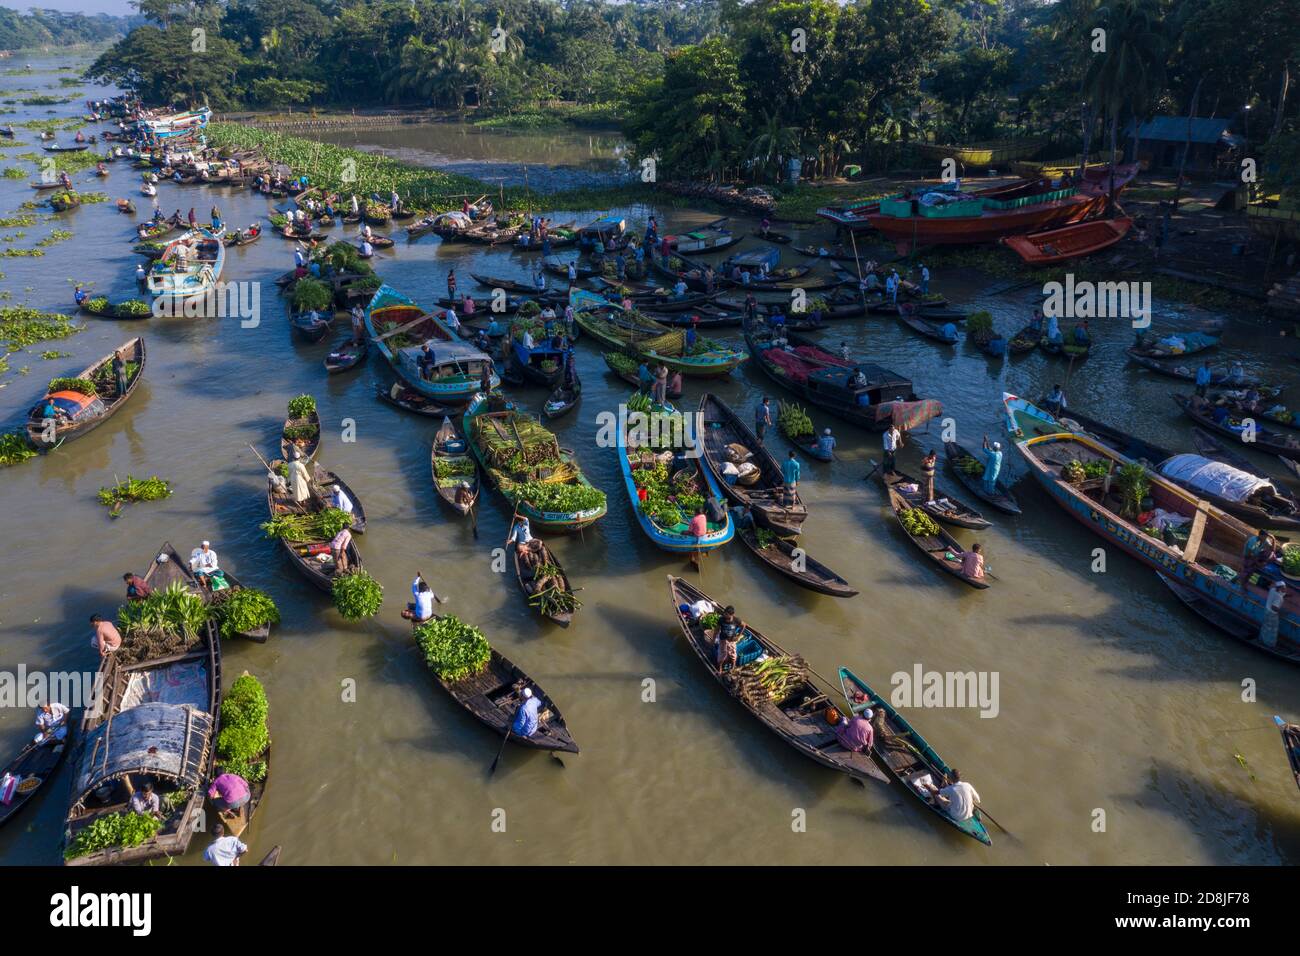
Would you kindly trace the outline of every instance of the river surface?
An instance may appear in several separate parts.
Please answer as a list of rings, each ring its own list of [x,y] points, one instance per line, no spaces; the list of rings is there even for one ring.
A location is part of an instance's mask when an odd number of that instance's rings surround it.
[[[528,186],[545,192],[613,184],[630,179],[623,138],[617,131],[578,129],[516,129],[480,126],[465,122],[449,121],[375,129],[304,131],[302,135],[338,145],[382,153],[402,161],[431,166],[479,179],[493,186]]]
[[[291,246],[270,232],[256,245],[230,251],[224,279],[261,282],[262,321],[155,319],[132,325],[88,319],[83,333],[12,356],[0,383],[0,417],[12,428],[55,374],[72,374],[137,333],[148,338],[147,379],[127,407],[95,433],[0,474],[7,556],[0,579],[0,670],[93,671],[86,617],[118,607],[124,570],[143,572],[164,540],[185,553],[206,537],[238,577],[273,594],[284,617],[268,644],[226,643],[226,682],[248,669],[269,691],[275,758],[267,796],[246,836],[254,860],[281,843],[284,864],[1121,864],[1288,863],[1300,860],[1300,807],[1270,715],[1300,716],[1295,668],[1240,646],[1182,609],[1151,572],[1112,549],[1104,574],[1091,571],[1098,539],[1072,521],[1008,459],[1025,512],[980,534],[997,580],[977,593],[919,564],[866,474],[880,438],[810,410],[840,438],[836,463],[804,462],[805,548],[862,590],[849,601],[815,595],[771,574],[737,543],[709,556],[700,575],[644,538],[623,492],[613,450],[595,447],[596,416],[627,397],[589,341],[578,345],[583,403],[554,427],[609,498],[609,514],[582,537],[550,539],[585,603],[572,627],[562,631],[533,616],[511,577],[492,568],[511,515],[500,496],[484,492],[477,533],[439,504],[429,481],[431,422],[378,402],[379,362],[328,379],[321,364],[331,342],[305,346],[292,338],[272,279],[290,266]],[[670,607],[666,575],[688,575],[825,675],[846,664],[881,688],[899,671],[996,671],[998,715],[983,719],[976,708],[908,708],[911,721],[976,788],[1001,825],[988,849],[938,822],[895,785],[859,786],[802,758],[729,700],[684,645]],[[325,425],[320,460],[346,478],[369,512],[359,551],[387,594],[379,617],[347,624],[262,535],[264,477],[255,455],[274,452],[288,398],[314,393]],[[452,703],[431,679],[398,614],[417,570],[557,700],[583,753],[563,760],[508,747],[494,776],[487,773],[500,741]],[[941,399],[967,444],[998,433],[1001,392],[1038,396],[1066,377],[1065,365],[1041,354],[995,362],[968,345],[940,348],[885,317],[840,322],[827,335],[914,379],[918,393]],[[13,244],[27,249],[56,226],[76,233],[38,258],[0,261],[6,297],[43,309],[69,311],[74,280],[116,300],[135,294],[130,220],[106,203],[43,219]],[[1125,363],[1128,327],[1094,322],[1095,348],[1067,383],[1072,404],[1155,441],[1190,449],[1190,429],[1168,396],[1176,386]],[[471,269],[526,278],[528,260],[507,250],[445,245],[431,236],[381,254],[375,265],[386,282],[425,303],[441,292],[450,267],[467,288]],[[68,766],[0,837],[0,862],[56,863],[70,774]],[[1293,342],[1257,315],[1233,316],[1220,356],[1294,385]],[[1035,302],[1031,289],[990,296],[987,278],[938,273],[933,284],[956,301],[990,309],[1009,336]],[[162,185],[163,210],[220,207],[232,225],[265,218],[273,206],[247,191]],[[94,493],[125,475],[166,477],[176,494],[110,519]],[[772,385],[757,368],[711,386],[746,417]],[[28,709],[0,708],[0,753],[14,753],[33,732]],[[117,165],[101,189],[138,198],[136,175]],[[25,181],[1,179],[0,211],[32,198]],[[713,214],[667,209],[659,217],[672,230],[708,221]],[[936,425],[900,453],[908,471],[939,437]],[[514,398],[536,412],[546,396],[539,389],[515,389]],[[1177,328],[1183,312],[1161,302],[1158,325]],[[555,210],[556,221],[589,219],[605,210]],[[696,403],[706,387],[690,382],[683,405]],[[649,209],[618,209],[640,228]],[[202,834],[181,862],[201,863]],[[344,420],[355,421],[356,442],[342,441]],[[799,237],[824,241],[826,229],[809,226]],[[46,114],[22,107],[10,120]],[[43,361],[45,348],[72,354]]]

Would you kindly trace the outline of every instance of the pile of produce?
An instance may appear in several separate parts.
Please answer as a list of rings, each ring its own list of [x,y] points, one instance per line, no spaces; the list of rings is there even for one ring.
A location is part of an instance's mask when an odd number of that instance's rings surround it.
[[[110,517],[117,517],[126,503],[164,499],[171,496],[172,490],[168,482],[154,475],[140,481],[129,475],[125,481],[119,481],[113,486],[99,489],[96,497],[100,503],[110,508]]]
[[[642,466],[633,470],[632,475],[636,488],[646,490],[645,499],[638,502],[638,507],[658,526],[666,530],[673,530],[688,520],[705,501],[704,496],[699,493],[698,478],[685,468],[670,480],[666,463],[660,461],[649,467]]]
[[[547,561],[534,568],[532,582],[533,588],[528,599],[529,605],[545,616],[561,613],[574,613],[581,607],[581,603],[573,592],[565,587],[562,569]]]
[[[984,464],[971,455],[967,454],[959,458],[955,461],[955,467],[965,474],[974,477],[979,477],[983,475],[985,468]]]
[[[706,614],[701,617],[700,622],[701,627],[706,631],[713,631],[717,629],[721,619],[721,612],[715,611]]]
[[[266,754],[270,743],[267,721],[269,706],[263,686],[255,677],[246,673],[235,680],[223,698],[220,710],[220,731],[217,742],[216,755],[220,772],[234,773],[251,783],[263,780],[267,772]]]
[[[519,483],[513,482],[503,476],[498,476],[501,490],[513,503],[524,502],[543,512],[559,514],[572,514],[600,509],[606,507],[606,497],[604,492],[590,485],[576,480],[576,467],[564,466],[573,469],[575,478],[572,482],[552,480],[532,481]]]
[[[241,633],[250,633],[266,625],[279,624],[280,615],[274,602],[269,595],[257,589],[241,587],[223,589],[214,593],[210,608],[212,618],[217,622],[222,639],[230,639]]]
[[[455,682],[478,674],[489,664],[491,656],[490,645],[480,630],[459,620],[453,613],[441,618],[417,625],[414,629],[414,636],[425,657],[426,663],[433,672],[444,681]]]
[[[330,315],[333,310],[334,295],[331,286],[325,282],[311,277],[305,277],[294,284],[291,296],[292,309],[296,312],[304,312],[313,311]]]
[[[639,391],[633,393],[627,400],[625,404],[629,412],[639,412],[645,414],[651,413],[654,407],[654,402],[648,394]],[[634,374],[636,370],[634,367],[632,370]]]
[[[352,520],[351,515],[339,509],[328,507],[317,512],[306,514],[277,514],[260,526],[266,537],[282,539],[291,543],[300,543],[329,541],[343,528],[349,526]]]
[[[1283,547],[1280,561],[1283,573],[1291,577],[1300,578],[1300,545],[1288,544]]]
[[[516,412],[509,412],[502,415],[478,415],[472,419],[473,438],[487,465],[491,468],[504,472],[517,480],[539,477],[561,465],[560,450],[554,434],[530,417]]]
[[[986,344],[995,337],[992,314],[985,310],[981,310],[972,313],[968,316],[966,326],[967,337],[972,341],[980,345]]]
[[[777,536],[774,532],[769,529],[761,528],[756,528],[755,531],[756,542],[761,549],[766,549],[776,542]]]
[[[163,821],[150,815],[132,812],[120,812],[98,817],[80,831],[64,852],[64,857],[69,860],[88,855],[104,849],[138,847],[154,837],[163,826]]]
[[[116,653],[120,662],[130,664],[185,651],[197,644],[209,619],[209,611],[202,599],[179,582],[174,582],[165,589],[156,589],[145,599],[129,602],[118,609],[118,627],[123,638],[122,646]]]
[[[374,616],[378,611],[382,603],[383,588],[366,570],[352,570],[334,577],[332,583],[332,595],[336,609],[348,620],[358,620]]]
[[[81,203],[81,198],[75,191],[69,190],[60,190],[53,195],[50,200],[51,206],[56,210],[62,210],[74,207]]]
[[[94,382],[88,379],[73,377],[57,377],[50,380],[47,387],[48,393],[54,393],[62,391],[73,391],[93,398],[97,394]]]
[[[137,316],[142,317],[151,314],[152,309],[148,302],[136,299],[128,299],[114,306],[114,311],[116,315],[133,317]]]
[[[780,703],[809,679],[808,666],[802,657],[795,655],[768,657],[731,670],[730,679],[733,693],[752,706],[759,706],[767,702]]]
[[[1143,503],[1149,492],[1151,483],[1145,468],[1138,462],[1129,462],[1121,467],[1118,472],[1117,481],[1120,496],[1123,503],[1122,513],[1125,517],[1134,518],[1141,512]]]
[[[0,434],[0,466],[8,466],[16,464],[36,456],[37,452],[31,445],[24,431],[17,431]]]
[[[639,365],[637,360],[623,353],[615,352],[609,352],[602,355],[607,364],[619,374],[629,374],[635,377],[638,371]]]
[[[449,486],[457,484],[462,481],[468,481],[472,479],[477,468],[471,459],[449,459],[439,458],[434,461],[434,473],[439,486]]]
[[[289,400],[287,410],[290,418],[296,420],[306,419],[318,409],[314,397],[309,394],[302,394]]]
[[[1094,459],[1084,463],[1074,459],[1062,467],[1062,477],[1067,481],[1073,484],[1078,484],[1088,479],[1103,478],[1109,473],[1109,463],[1103,459]]]
[[[796,403],[787,403],[783,401],[779,403],[778,420],[778,426],[783,434],[789,439],[793,441],[812,437],[815,433],[815,428],[805,409]]]
[[[938,536],[940,531],[939,525],[921,508],[909,508],[900,512],[900,521],[907,532],[914,537],[931,537]]]

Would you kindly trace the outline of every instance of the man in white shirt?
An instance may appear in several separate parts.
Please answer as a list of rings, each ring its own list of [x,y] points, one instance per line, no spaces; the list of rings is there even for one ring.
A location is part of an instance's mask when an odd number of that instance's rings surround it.
[[[39,732],[35,739],[36,743],[43,743],[52,738],[59,741],[65,740],[67,735],[67,717],[69,710],[68,706],[56,701],[44,703],[39,706],[35,722]]]
[[[234,836],[226,836],[224,824],[218,823],[213,826],[214,841],[204,852],[204,860],[216,866],[238,866],[240,858],[249,848]]]
[[[154,790],[153,782],[146,782],[140,790],[133,791],[130,796],[129,805],[132,812],[151,815],[161,817],[161,805],[159,796]]]
[[[353,514],[354,507],[353,503],[348,496],[339,485],[336,484],[331,487],[331,507],[335,508],[349,515]]]
[[[205,582],[208,576],[219,569],[217,553],[210,547],[210,541],[204,540],[199,548],[194,549],[191,554],[190,561],[191,569],[200,580],[200,582]]]
[[[961,780],[958,769],[953,768],[950,776],[951,782],[940,790],[931,785],[926,786],[938,804],[954,821],[961,822],[971,818],[980,801],[980,796],[971,785]]]
[[[567,276],[570,286],[576,282],[577,276],[576,266],[574,262],[570,262],[567,267]]]
[[[523,347],[530,352],[534,347],[534,341],[529,330],[525,329],[523,337]]]
[[[444,318],[445,324],[453,331],[459,331],[461,323],[454,309],[449,307],[446,310]]]
[[[883,433],[882,439],[884,456],[883,467],[885,474],[890,474],[894,472],[896,463],[896,452],[902,440],[901,431],[892,423],[889,428]]]

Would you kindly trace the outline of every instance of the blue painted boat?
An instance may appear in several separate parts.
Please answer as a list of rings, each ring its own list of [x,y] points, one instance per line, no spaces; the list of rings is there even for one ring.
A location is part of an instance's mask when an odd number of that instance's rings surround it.
[[[897,746],[885,746],[884,741],[876,740],[873,745],[873,753],[895,779],[928,809],[954,828],[986,845],[991,845],[991,839],[977,807],[971,819],[956,821],[925,793],[912,784],[914,780],[929,776],[935,786],[942,788],[952,770],[929,744],[891,704],[848,668],[840,667],[838,673],[844,695],[853,713],[858,714],[869,708],[883,710],[886,724]]]
[[[1278,614],[1278,634],[1274,644],[1262,642],[1259,631],[1266,618],[1267,587],[1249,581],[1243,586],[1240,580],[1245,546],[1255,529],[1146,467],[1153,507],[1186,519],[1187,538],[1155,532],[1122,515],[1122,505],[1112,478],[1096,478],[1070,483],[1061,472],[1071,462],[1109,461],[1113,472],[1135,462],[1090,436],[1064,431],[1051,434],[1035,434],[1028,428],[1021,429],[1024,436],[1013,443],[1037,482],[1069,514],[1094,533],[1188,591],[1217,612],[1245,621],[1249,626],[1230,633],[1241,642],[1287,660],[1300,663],[1300,593],[1288,593]],[[1010,423],[1017,423],[1025,411],[1015,406],[1015,396],[1004,401]]]
[[[491,387],[498,388],[501,380],[495,371],[491,357],[457,335],[435,314],[426,312],[411,299],[384,284],[376,292],[365,309],[364,320],[370,337],[399,379],[412,390],[441,404],[462,405],[474,397],[481,388],[483,368],[488,367]],[[427,342],[434,353],[434,364],[426,375],[420,367],[422,348]]]
[[[723,508],[724,518],[720,524],[710,523],[708,534],[698,538],[688,533],[687,526],[690,515],[668,527],[646,511],[639,501],[635,474],[643,466],[632,463],[627,432],[642,430],[649,431],[652,422],[639,422],[631,417],[636,412],[628,412],[628,422],[620,422],[617,430],[616,451],[625,487],[638,523],[647,536],[660,548],[671,553],[687,554],[715,549],[733,540],[735,529],[728,513]],[[682,438],[677,444],[671,441],[657,446],[661,450],[685,450],[692,453],[697,486],[703,490],[704,497],[723,501],[722,493],[709,469],[703,467],[698,437],[683,429],[672,436]],[[680,414],[672,405],[661,406],[652,403],[652,412],[669,415]]]

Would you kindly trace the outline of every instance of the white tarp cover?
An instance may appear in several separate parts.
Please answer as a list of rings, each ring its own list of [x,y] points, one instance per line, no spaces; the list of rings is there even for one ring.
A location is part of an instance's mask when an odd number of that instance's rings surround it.
[[[1178,454],[1159,465],[1160,474],[1231,501],[1242,502],[1258,489],[1266,487],[1273,490],[1272,483],[1223,463],[1191,454]]]

